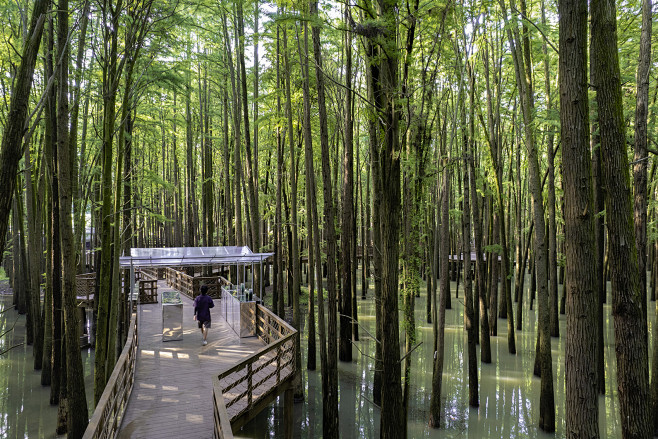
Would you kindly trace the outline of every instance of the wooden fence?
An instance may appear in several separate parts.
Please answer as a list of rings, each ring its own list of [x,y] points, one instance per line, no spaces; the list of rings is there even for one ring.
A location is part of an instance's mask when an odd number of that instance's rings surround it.
[[[114,438],[118,432],[125,409],[133,387],[138,344],[137,315],[133,313],[131,319],[127,341],[119,358],[114,367],[113,372],[95,409],[84,435],[82,439]]]
[[[149,278],[157,280],[158,279],[165,279],[165,273],[166,269],[163,267],[142,267],[135,271],[136,276],[139,271]]]
[[[181,271],[168,267],[166,270],[166,280],[168,285],[192,299],[193,299],[199,294],[201,285],[207,285],[209,289],[207,294],[211,297],[217,299],[221,298],[220,286],[217,276],[207,277],[193,277]]]
[[[295,362],[297,331],[262,305],[256,305],[255,317],[250,323],[255,326],[255,333],[268,345],[238,364],[222,372],[213,378],[214,434],[216,438],[233,438],[232,429],[239,429],[281,394],[285,392],[286,437],[291,437],[292,413],[292,382],[295,371]]]
[[[92,273],[78,274],[76,277],[76,289],[77,301],[79,305],[82,303],[90,304],[94,301],[94,297],[96,282],[96,273]]]
[[[140,304],[158,303],[158,287],[157,280],[153,279],[143,279],[138,282],[139,286],[139,296]]]

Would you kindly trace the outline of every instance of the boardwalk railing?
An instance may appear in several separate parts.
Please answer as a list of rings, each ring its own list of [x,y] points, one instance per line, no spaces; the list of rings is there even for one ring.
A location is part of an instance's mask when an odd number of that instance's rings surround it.
[[[125,409],[133,387],[138,343],[137,318],[134,312],[131,319],[127,341],[119,358],[114,367],[113,372],[95,409],[84,435],[82,439],[109,438],[114,438],[118,432]]]
[[[255,333],[268,345],[238,364],[222,372],[213,378],[214,432],[216,438],[233,438],[233,430],[239,429],[282,393],[286,391],[285,404],[286,428],[292,423],[292,381],[295,371],[295,360],[297,331],[262,305],[255,305],[255,318],[251,319],[251,324],[255,326]]]
[[[192,299],[199,293],[201,285],[206,284],[209,288],[208,295],[214,298],[220,298],[220,287],[217,276],[207,277],[193,277],[182,271],[167,267],[165,276],[168,285]]]

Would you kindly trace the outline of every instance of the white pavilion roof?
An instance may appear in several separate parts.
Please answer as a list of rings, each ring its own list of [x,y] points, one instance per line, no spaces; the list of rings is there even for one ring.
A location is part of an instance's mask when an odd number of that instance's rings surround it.
[[[179,266],[206,265],[248,265],[261,263],[275,253],[253,253],[248,246],[219,246],[217,247],[181,247],[159,248],[132,248],[130,256],[120,256],[120,267],[126,268],[131,266],[140,267]]]

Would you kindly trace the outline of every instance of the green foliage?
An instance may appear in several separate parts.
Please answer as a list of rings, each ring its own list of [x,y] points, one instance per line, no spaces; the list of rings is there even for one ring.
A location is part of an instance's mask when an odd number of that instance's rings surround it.
[[[503,246],[497,243],[495,244],[491,244],[484,247],[485,252],[499,255],[503,255]]]

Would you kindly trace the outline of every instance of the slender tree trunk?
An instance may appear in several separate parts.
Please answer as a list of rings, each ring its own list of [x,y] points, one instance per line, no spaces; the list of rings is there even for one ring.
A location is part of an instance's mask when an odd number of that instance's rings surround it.
[[[78,119],[81,96],[81,86],[83,71],[83,64],[86,47],[86,39],[89,17],[90,1],[85,1],[81,13],[79,23],[80,29],[74,76],[71,95],[73,100],[71,108],[70,133],[71,158],[72,184],[72,192],[74,199],[74,238],[77,244],[82,245],[75,250],[81,252],[76,260],[78,273],[85,273],[86,234],[85,229],[85,202],[82,197],[82,193],[80,173],[80,169],[85,162],[83,162],[85,151],[81,148],[80,155],[81,161],[76,160],[78,137]],[[85,117],[87,116],[88,108],[88,97],[85,101]],[[84,141],[86,125],[83,131],[83,145]]]
[[[482,240],[482,227],[479,209],[478,196],[475,174],[474,157],[477,153],[477,146],[474,142],[472,151],[468,156],[468,166],[469,186],[470,192],[473,196],[471,205],[474,228],[474,239],[476,260],[477,290],[477,295],[479,303],[480,323],[480,358],[482,363],[491,363],[490,331],[489,326],[488,311],[486,301],[486,263],[483,259]]]
[[[216,244],[215,235],[214,207],[213,157],[213,138],[211,125],[210,108],[210,92],[208,87],[207,72],[207,67],[204,67],[204,78],[203,83],[204,103],[203,107],[204,119],[204,144],[204,158],[203,162],[204,166],[203,179],[203,197],[204,215],[203,219],[205,226],[204,242],[206,246],[212,246]]]
[[[547,201],[549,234],[548,232],[549,248],[548,256],[549,268],[549,295],[550,317],[550,328],[551,336],[555,337],[559,337],[559,321],[557,269],[557,245],[555,185],[555,178],[554,151],[553,147],[554,139],[554,132],[552,127],[549,128],[547,147],[548,167],[548,194]],[[542,44],[542,49],[544,58],[545,85],[547,100],[547,112],[552,111],[552,101],[550,83],[551,78],[550,73],[547,45],[545,39]],[[545,10],[543,0],[542,3],[542,23],[545,23]]]
[[[444,361],[446,297],[450,292],[450,283],[449,278],[450,272],[448,255],[449,251],[448,245],[449,239],[449,203],[448,199],[450,175],[449,177],[448,160],[443,159],[443,176],[441,202],[441,244],[439,250],[440,272],[440,297],[437,310],[435,305],[435,314],[438,310],[438,317],[434,317],[436,322],[434,335],[436,347],[434,356],[432,382],[432,390],[430,402],[430,407],[429,426],[433,428],[440,428],[442,415],[441,400],[442,380]]]
[[[282,255],[283,251],[282,240],[282,213],[281,209],[282,197],[283,173],[283,139],[281,127],[277,127],[277,146],[276,195],[274,235],[274,279],[272,305],[274,312],[278,313],[278,300],[283,294],[283,276]],[[276,65],[277,77],[277,86],[282,88],[282,80],[280,72],[281,57],[280,50],[280,26],[277,26],[277,61]],[[280,94],[277,94],[277,116],[281,118],[281,101]]]
[[[490,273],[489,292],[489,320],[490,336],[497,336],[498,306],[499,285],[500,269],[500,265],[499,254],[496,252],[490,252],[489,255],[491,267]],[[490,232],[491,234],[490,243],[499,242],[499,237],[500,229],[498,216],[493,214],[492,203],[490,198],[489,203]]]
[[[300,293],[301,272],[300,269],[300,257],[298,231],[298,202],[297,167],[295,146],[293,134],[291,93],[290,82],[291,70],[289,60],[287,44],[287,33],[284,27],[283,38],[284,59],[286,72],[285,78],[286,100],[286,114],[288,122],[288,133],[290,158],[291,200],[292,246],[289,252],[289,262],[292,268],[293,325],[296,329],[301,330],[301,320],[299,299]],[[294,399],[297,401],[303,401],[304,397],[301,375],[301,351],[299,343],[296,350],[296,369],[297,373],[294,380]]]
[[[236,2],[237,37],[236,41],[241,93],[242,112],[244,120],[244,134],[246,154],[246,173],[250,219],[250,225],[252,241],[252,246],[257,252],[260,247],[260,220],[258,210],[257,175],[254,171],[254,157],[252,153],[251,137],[248,105],[247,82],[244,48],[244,25],[242,1]],[[291,194],[291,198],[296,196],[295,194]]]
[[[320,239],[315,177],[313,154],[311,116],[311,110],[308,57],[308,32],[307,23],[304,23],[304,32],[303,49],[298,37],[298,44],[302,77],[303,99],[303,123],[304,135],[307,206],[307,218],[310,217],[308,226],[311,231],[309,238],[309,269],[311,281],[317,282],[318,311],[318,327],[320,344],[321,366],[323,368],[326,361],[326,338],[322,276],[322,265],[320,249]],[[313,299],[309,297],[309,314],[315,313]],[[311,326],[309,326],[309,346],[311,343]],[[313,357],[313,371],[315,368],[315,347]],[[315,325],[314,319],[310,319],[309,324]],[[309,351],[309,370],[311,356]],[[312,294],[311,284],[308,291]],[[316,338],[313,334],[313,344]]]
[[[44,311],[51,314],[52,330],[52,362],[50,404],[55,405],[59,404],[60,398],[60,389],[63,380],[62,375],[66,372],[62,368],[62,268],[62,262],[60,234],[60,227],[59,190],[57,166],[57,145],[56,102],[55,89],[50,89],[46,98],[45,119],[45,142],[44,151],[48,165],[48,175],[50,182],[50,225],[52,249],[48,263],[50,267],[52,291],[52,307]],[[50,77],[53,73],[54,39],[54,31],[52,15],[48,19],[48,26],[45,61],[45,69],[46,77]]]
[[[597,123],[590,123],[591,134],[590,138],[592,144],[591,148],[593,165],[594,205],[595,212],[596,250],[598,305],[597,316],[597,374],[599,382],[599,393],[605,394],[605,390],[604,323],[603,305],[607,294],[607,284],[604,271],[605,245],[605,215],[602,213],[605,208],[605,202],[603,178],[601,149]],[[592,107],[596,104],[593,100]]]
[[[532,88],[524,74],[524,60],[520,53],[520,45],[516,23],[512,26],[507,25],[507,35],[514,61],[516,81],[519,89],[525,132],[525,137],[528,154],[530,190],[532,197],[532,209],[535,226],[535,239],[534,243],[536,268],[538,288],[538,320],[540,352],[541,381],[539,427],[546,432],[555,432],[555,411],[550,338],[550,322],[548,294],[548,284],[546,240],[545,232],[546,228],[538,154],[533,131],[534,120],[532,110],[534,103]],[[505,7],[504,0],[500,0],[501,6],[505,14]],[[512,10],[516,9],[512,1]]]
[[[478,384],[478,374],[475,335],[478,329],[474,321],[474,317],[473,294],[471,276],[471,248],[470,195],[468,179],[468,158],[470,154],[469,144],[470,140],[467,135],[464,135],[464,159],[462,163],[464,175],[463,200],[463,209],[462,224],[463,230],[462,249],[464,257],[464,299],[465,303],[464,312],[464,325],[467,333],[468,355],[469,399],[469,406],[474,407],[479,406]],[[466,124],[465,115],[465,106],[462,104],[462,124]]]
[[[236,75],[231,47],[231,43],[228,32],[226,13],[223,13],[223,30],[225,42],[226,55],[228,63],[231,83],[233,114],[234,153],[234,164],[233,183],[235,219],[235,245],[240,246],[246,245],[243,235],[242,212],[242,192],[241,183],[242,179],[241,144],[241,136],[239,102],[236,81]],[[239,274],[235,282],[239,283]]]
[[[186,198],[188,202],[185,205],[186,214],[185,245],[189,247],[196,247],[197,239],[197,231],[195,212],[197,208],[196,203],[196,168],[195,151],[196,147],[193,140],[193,124],[191,108],[192,80],[190,71],[192,67],[191,58],[191,43],[188,41],[187,50],[187,58],[188,66],[185,76],[185,115],[186,137],[186,168],[187,172],[186,185]]]
[[[12,199],[16,182],[19,162],[22,156],[23,139],[32,84],[33,75],[44,26],[45,16],[50,0],[35,0],[30,21],[29,29],[23,45],[21,58],[13,85],[10,105],[3,133],[2,142],[0,146],[0,185],[3,189],[0,193],[0,264],[2,261],[4,250]]]
[[[43,318],[44,326],[44,343],[42,359],[41,382],[41,386],[46,386],[51,385],[53,376],[52,369],[52,357],[54,353],[53,344],[54,331],[53,324],[53,279],[54,277],[51,256],[53,253],[52,210],[52,202],[50,192],[50,186],[44,183],[44,212],[46,251],[46,259]],[[50,158],[47,152],[48,146],[48,140],[46,135],[46,140],[44,144],[44,160],[45,164],[43,173],[48,172]]]
[[[353,149],[352,80],[352,44],[351,31],[346,31],[345,36],[345,66],[346,84],[344,110],[345,115],[344,124],[344,147],[343,166],[341,227],[342,231],[341,242],[341,289],[342,293],[341,300],[339,359],[347,362],[352,361],[352,276],[353,265],[357,263],[351,259],[354,216],[353,209],[354,204],[353,195],[354,191],[353,172]],[[349,6],[345,6],[345,20],[349,23]]]
[[[373,400],[375,404],[381,405],[382,391],[382,373],[383,369],[382,358],[382,309],[381,305],[382,285],[382,253],[381,230],[380,224],[377,220],[372,229],[374,292],[376,331],[375,364],[375,370],[373,376]],[[372,218],[381,218],[381,205],[383,192],[381,188],[381,175],[377,120],[378,116],[376,108],[370,108],[371,112],[368,118],[368,125],[370,161],[370,167],[372,175]],[[366,55],[369,62],[366,72],[367,80],[368,99],[372,102],[379,93],[380,67],[376,61],[377,51],[376,43],[369,39],[365,39]]]
[[[71,152],[68,133],[69,125],[68,96],[68,50],[67,46],[68,24],[68,0],[59,0],[57,16],[58,21],[57,40],[58,59],[65,60],[59,67],[58,74],[57,121],[57,167],[59,183],[60,215],[61,220],[60,234],[62,254],[62,285],[64,301],[65,344],[66,348],[67,426],[69,438],[82,438],[88,423],[88,415],[82,361],[79,346],[79,326],[76,302],[76,253],[72,227],[72,193]]]
[[[647,146],[648,136],[647,132],[648,100],[651,60],[652,10],[652,0],[642,0],[642,27],[637,75],[637,92],[635,118],[635,140],[633,174],[634,192],[634,217],[636,245],[638,253],[638,267],[640,278],[641,305],[645,322],[647,322],[646,254],[647,250],[647,210],[648,206],[647,195]]]
[[[42,253],[40,241],[41,230],[40,213],[41,215],[40,203],[36,203],[36,182],[33,182],[32,173],[33,165],[30,152],[30,144],[25,145],[25,183],[27,223],[27,248],[28,263],[26,268],[29,272],[30,313],[32,318],[32,325],[34,337],[33,351],[34,361],[34,370],[40,370],[42,366],[43,344],[44,332],[41,311],[40,289],[41,279],[39,265],[41,261],[39,257]]]
[[[324,77],[320,36],[320,27],[316,23],[312,27],[312,36],[318,98],[323,185],[324,205],[324,231],[327,242],[327,278],[328,302],[327,353],[325,366],[322,370],[323,384],[323,434],[327,437],[336,437],[338,433],[338,385],[337,362],[337,324],[336,317],[337,313],[336,280],[336,241],[334,219],[334,207],[332,189],[331,167],[330,163],[328,129],[325,99]],[[315,21],[318,16],[318,7],[317,2],[310,2],[310,15]]]
[[[117,33],[111,30],[118,28],[118,22],[122,7],[122,1],[120,0],[115,4],[110,0],[105,0],[103,5],[104,43],[103,88],[104,99],[103,116],[102,164],[101,251],[101,257],[99,279],[97,330],[94,376],[94,401],[98,403],[112,370],[113,364],[108,364],[108,359],[114,354],[110,341],[113,337],[110,328],[112,296],[115,292],[112,283],[113,278],[112,273],[112,237],[114,230],[114,216],[112,212],[112,165],[115,119],[115,108],[118,83],[120,73],[117,66],[118,38]]]

